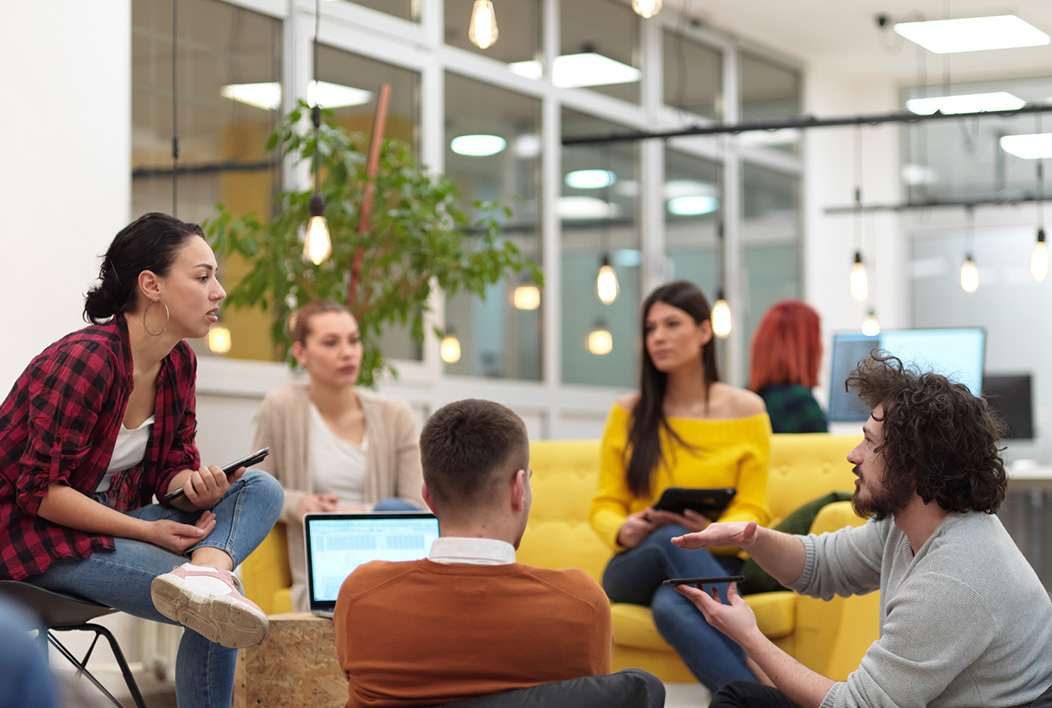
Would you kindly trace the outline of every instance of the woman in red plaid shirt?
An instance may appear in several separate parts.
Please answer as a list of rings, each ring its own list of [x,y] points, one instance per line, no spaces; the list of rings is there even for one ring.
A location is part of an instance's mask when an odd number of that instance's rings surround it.
[[[146,214],[116,234],[102,262],[99,283],[87,293],[84,314],[92,325],[63,337],[31,361],[0,408],[0,528],[6,541],[0,549],[0,576],[86,597],[137,616],[185,625],[176,667],[177,700],[181,708],[230,705],[236,648],[260,643],[269,629],[265,614],[242,595],[231,570],[264,539],[280,512],[283,494],[279,484],[265,472],[239,470],[228,478],[219,467],[202,465],[195,443],[195,356],[184,339],[205,337],[226,294],[216,278],[217,263],[200,227],[162,214]],[[166,493],[182,489],[186,495],[173,502],[163,500]]]

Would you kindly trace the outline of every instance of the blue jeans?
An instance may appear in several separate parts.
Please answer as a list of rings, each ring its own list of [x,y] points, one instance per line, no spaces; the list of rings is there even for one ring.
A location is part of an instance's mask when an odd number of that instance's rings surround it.
[[[740,679],[757,680],[744,662],[745,653],[735,642],[709,625],[693,603],[670,586],[661,584],[665,579],[679,577],[707,577],[734,574],[740,569],[741,561],[734,557],[716,556],[706,550],[685,550],[673,545],[670,539],[688,532],[683,526],[669,525],[655,530],[639,545],[615,555],[608,564],[603,577],[603,587],[612,601],[650,606],[658,631],[675,649],[698,680],[713,693],[730,680]]]
[[[208,537],[191,548],[182,556],[145,542],[116,537],[114,552],[97,552],[85,559],[72,559],[56,562],[44,574],[28,579],[32,584],[89,598],[135,616],[170,624],[178,624],[157,612],[151,598],[150,586],[154,578],[185,562],[195,548],[218,547],[231,557],[235,567],[266,537],[280,514],[284,495],[281,485],[268,473],[252,470],[244,474],[212,509],[216,516],[216,525]],[[179,708],[208,708],[231,705],[237,650],[214,644],[190,629],[185,629],[179,647],[176,665],[176,695]],[[125,513],[144,520],[169,519],[193,525],[201,512],[186,512],[154,504]]]
[[[414,511],[422,511],[417,505],[405,501],[396,497],[382,499],[373,506],[373,511],[378,512],[391,512]]]

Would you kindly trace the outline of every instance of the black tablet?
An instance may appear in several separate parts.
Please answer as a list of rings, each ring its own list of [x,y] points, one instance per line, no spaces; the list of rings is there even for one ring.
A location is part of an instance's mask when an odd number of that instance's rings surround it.
[[[731,487],[715,488],[698,488],[670,487],[665,489],[658,501],[654,504],[653,509],[682,514],[685,509],[691,509],[703,514],[714,520],[720,515],[736,494],[736,489]]]

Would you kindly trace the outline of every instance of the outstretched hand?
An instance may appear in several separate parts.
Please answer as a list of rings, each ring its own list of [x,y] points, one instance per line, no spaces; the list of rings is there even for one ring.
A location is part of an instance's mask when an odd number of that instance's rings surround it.
[[[716,587],[711,587],[711,593],[690,585],[677,585],[676,590],[692,601],[702,613],[709,625],[722,632],[736,642],[742,645],[744,639],[752,632],[759,631],[754,613],[744,599],[738,594],[736,582],[731,582],[727,590],[728,605],[721,602]]]
[[[742,522],[712,523],[700,531],[672,538],[671,542],[678,547],[690,550],[713,547],[718,548],[726,547],[749,548],[755,542],[757,531],[756,521]]]

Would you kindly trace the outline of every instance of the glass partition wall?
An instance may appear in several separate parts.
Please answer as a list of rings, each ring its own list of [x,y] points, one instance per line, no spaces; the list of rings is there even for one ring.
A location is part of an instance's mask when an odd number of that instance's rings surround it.
[[[517,280],[493,285],[485,300],[459,295],[437,303],[435,326],[456,333],[462,349],[459,361],[441,363],[437,341],[422,347],[396,328],[384,334],[383,350],[410,378],[449,375],[517,380],[547,387],[584,385],[629,389],[636,385],[639,350],[639,304],[649,290],[672,277],[694,279],[710,299],[725,285],[736,324],[722,352],[724,379],[743,385],[748,337],[765,307],[778,298],[800,296],[800,169],[796,135],[758,142],[744,135],[722,138],[561,144],[563,139],[785,116],[798,112],[802,81],[797,66],[667,12],[644,22],[621,0],[524,0],[494,4],[500,33],[495,45],[482,50],[468,40],[471,0],[321,2],[318,66],[314,67],[315,0],[180,0],[178,65],[181,144],[178,217],[201,221],[213,215],[217,201],[236,211],[270,215],[280,189],[305,187],[310,174],[263,150],[291,96],[303,96],[315,69],[320,80],[349,90],[357,97],[333,108],[337,121],[353,130],[370,131],[380,84],[393,86],[385,134],[408,141],[431,169],[448,175],[461,191],[464,208],[493,199],[510,208],[502,235],[541,266],[547,279],[537,298],[516,299],[534,283]],[[133,0],[133,209],[171,211],[171,15],[146,0]],[[265,314],[229,311],[223,314],[234,338],[228,357],[273,360]],[[495,136],[502,147],[488,154],[467,154],[453,141],[469,135]],[[607,303],[596,289],[600,268],[607,264],[617,280],[617,296]],[[234,87],[248,85],[268,93],[262,104],[237,97]],[[237,280],[237,263],[223,263],[225,281]]]

